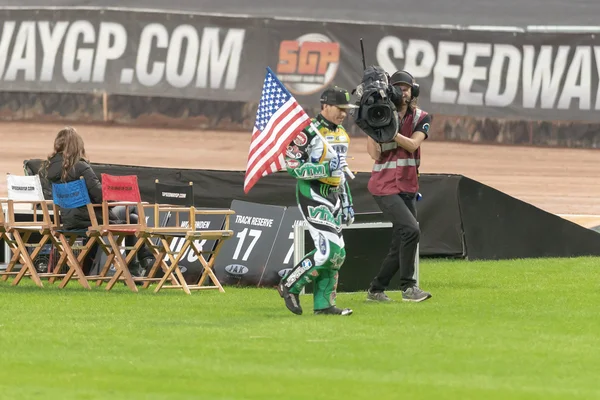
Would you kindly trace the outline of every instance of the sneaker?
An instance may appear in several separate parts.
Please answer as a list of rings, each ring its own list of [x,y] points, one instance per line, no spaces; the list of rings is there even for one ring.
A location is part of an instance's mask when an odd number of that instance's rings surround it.
[[[403,301],[420,302],[428,299],[432,297],[431,293],[421,290],[418,286],[414,286],[402,291],[402,297]]]
[[[288,288],[284,286],[283,282],[280,282],[277,287],[280,296],[284,299],[286,307],[293,313],[297,315],[301,315],[303,311],[300,305],[299,295],[290,293]]]
[[[128,266],[129,271],[132,276],[132,277],[136,278],[137,277],[144,277],[145,271],[137,260],[133,260]]]
[[[148,258],[143,258],[140,262],[142,268],[146,270],[146,272],[149,272],[154,264],[155,260],[155,258],[153,257],[146,257]]]
[[[149,257],[142,259],[140,263],[145,272],[144,273],[146,277],[148,277],[150,273],[155,261],[155,257]],[[160,266],[158,266],[155,272],[154,277],[155,278],[161,278],[164,276],[164,272]]]
[[[393,300],[387,296],[384,292],[373,292],[369,291],[367,291],[367,300],[369,301],[390,302]]]
[[[324,309],[318,310],[314,310],[314,314],[319,315],[339,315],[344,316],[351,315],[354,311],[348,308],[342,309],[332,306],[331,307]]]

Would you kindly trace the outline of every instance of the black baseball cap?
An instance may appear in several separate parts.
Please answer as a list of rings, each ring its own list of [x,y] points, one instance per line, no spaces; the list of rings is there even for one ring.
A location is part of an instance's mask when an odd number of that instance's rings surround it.
[[[321,104],[324,104],[336,106],[340,108],[358,108],[358,106],[350,103],[350,95],[348,91],[339,87],[335,86],[326,89],[322,94],[320,100]]]

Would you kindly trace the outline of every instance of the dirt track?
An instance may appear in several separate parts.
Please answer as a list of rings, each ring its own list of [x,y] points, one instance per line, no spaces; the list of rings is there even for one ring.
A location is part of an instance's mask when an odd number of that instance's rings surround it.
[[[587,215],[600,216],[600,150],[588,150],[497,146],[437,142],[424,142],[423,149],[421,173],[444,173],[465,175],[545,210],[557,214],[580,214],[568,218],[586,226],[600,225],[600,217],[588,217]],[[133,128],[126,127],[84,125],[73,124],[85,140],[88,155],[93,162],[162,167],[203,168],[230,170],[245,170],[250,135],[238,132],[220,132]],[[31,158],[45,158],[52,148],[55,135],[63,124],[0,123],[0,172],[22,174],[23,160]],[[353,138],[350,145],[351,169],[358,171],[370,171],[372,164],[366,152],[366,141],[362,138]],[[0,179],[0,197],[6,196],[6,180]]]

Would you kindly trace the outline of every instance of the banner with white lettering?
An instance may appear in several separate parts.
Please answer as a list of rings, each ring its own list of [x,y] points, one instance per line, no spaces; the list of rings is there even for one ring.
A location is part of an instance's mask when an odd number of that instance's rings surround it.
[[[105,91],[110,94],[141,95],[238,101],[259,98],[262,79],[241,79],[249,76],[256,77],[264,73],[265,47],[260,45],[267,32],[254,26],[258,21],[242,18],[148,12],[101,10],[48,9],[32,10],[0,10],[0,91],[85,92]]]
[[[600,41],[592,34],[560,34],[499,32],[431,29],[427,30],[396,28],[388,28],[385,35],[370,43],[371,62],[377,63],[391,73],[398,69],[407,69],[421,85],[420,102],[425,109],[439,114],[557,120],[599,120],[600,98],[599,84],[600,61]]]
[[[319,107],[319,95],[328,85],[338,85],[351,90],[361,82],[362,65],[359,39],[363,38],[367,65],[378,64],[391,74],[400,69],[407,69],[421,86],[420,107],[435,115],[486,117],[537,120],[599,122],[600,117],[600,39],[594,33],[544,32],[434,28],[348,23],[318,22],[142,11],[127,11],[61,8],[36,10],[0,9],[0,91],[89,93],[105,92],[109,94],[202,99],[256,103],[260,97],[265,68],[269,65],[304,107]]]
[[[230,227],[235,236],[225,241],[215,261],[214,268],[216,276],[223,285],[258,286],[267,264],[280,228],[285,209],[285,207],[260,204],[236,200],[232,200],[231,209],[235,211],[235,215],[230,218]]]
[[[551,120],[600,121],[600,42],[600,38],[593,34],[521,32],[425,28],[372,25],[366,24],[274,21],[268,26],[271,32],[269,45],[274,53],[269,61],[280,78],[302,104],[318,105],[319,96],[327,85],[338,85],[351,90],[359,84],[362,76],[360,38],[363,38],[366,65],[381,65],[390,75],[398,70],[407,69],[420,85],[419,106],[429,112],[442,115],[492,117],[537,120]]]

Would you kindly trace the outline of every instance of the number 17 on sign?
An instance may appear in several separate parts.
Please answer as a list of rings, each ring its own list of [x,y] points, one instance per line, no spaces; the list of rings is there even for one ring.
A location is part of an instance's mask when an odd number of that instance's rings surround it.
[[[253,249],[254,248],[262,233],[262,230],[244,228],[243,230],[239,232],[236,236],[239,240],[232,258],[237,261],[239,256],[243,248],[246,237],[248,236],[253,238],[245,252],[242,258],[242,261],[247,261],[251,254]]]

